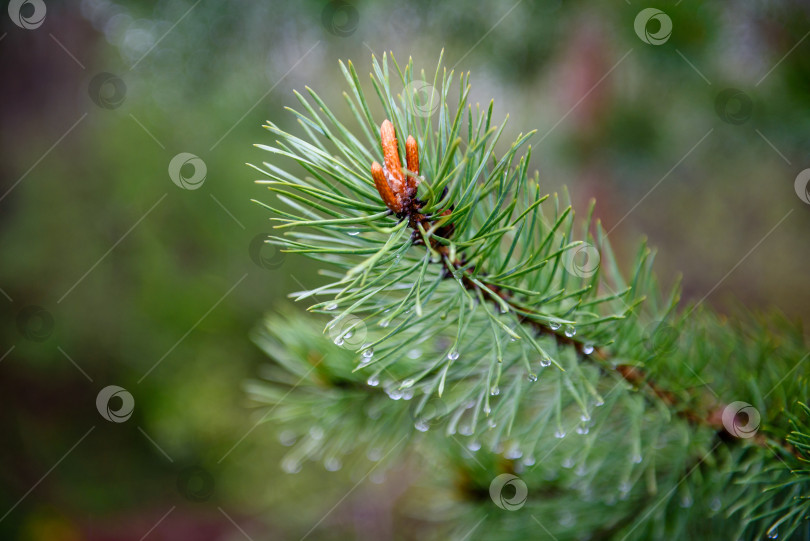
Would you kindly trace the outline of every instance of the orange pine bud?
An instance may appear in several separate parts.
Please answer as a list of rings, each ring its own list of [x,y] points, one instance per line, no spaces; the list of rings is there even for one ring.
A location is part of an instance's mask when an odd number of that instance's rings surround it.
[[[406,177],[406,191],[408,196],[412,197],[416,194],[417,182],[416,178],[419,174],[419,156],[417,143],[413,136],[409,135],[406,141],[406,155],[407,169],[413,174]]]
[[[386,178],[384,168],[376,161],[372,163],[371,172],[376,188],[380,195],[383,201],[389,209],[397,213],[401,213],[403,209],[403,205],[397,194],[395,194]]]
[[[391,179],[390,186],[393,191],[398,194],[404,193],[405,183],[405,179],[402,172],[402,168],[395,131],[392,123],[387,119],[382,122],[381,131],[380,130],[385,167]]]

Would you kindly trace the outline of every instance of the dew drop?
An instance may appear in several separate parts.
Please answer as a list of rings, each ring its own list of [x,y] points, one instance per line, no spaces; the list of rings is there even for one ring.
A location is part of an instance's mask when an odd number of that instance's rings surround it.
[[[496,385],[490,389],[490,394],[493,396],[497,396],[500,394],[500,390],[498,386]]]
[[[554,434],[556,438],[560,439],[564,438],[566,434],[564,430],[560,429],[558,429]]]
[[[583,422],[587,422],[591,420],[590,414],[584,413],[580,416],[581,421]]]
[[[564,333],[566,337],[572,337],[576,334],[576,330],[574,326],[568,325],[565,329]]]
[[[497,425],[496,421],[492,418],[489,418],[487,421],[488,426],[491,428],[495,428]]]
[[[375,386],[379,385],[379,376],[375,375],[372,376],[367,379],[367,384],[371,386]]]
[[[589,432],[589,427],[586,425],[581,425],[576,428],[576,430],[577,434],[584,435],[588,434]]]
[[[560,323],[556,321],[552,321],[549,323],[549,327],[553,330],[557,330],[561,327],[561,323]]]
[[[638,464],[642,462],[642,455],[639,453],[634,453],[631,458],[632,462]]]
[[[401,385],[402,388],[408,388],[412,387],[415,383],[415,379],[409,378],[403,381]]]
[[[382,319],[378,324],[380,327],[384,328],[388,326],[390,322],[386,319]]]
[[[484,414],[489,415],[491,412],[491,408],[489,404],[485,404],[482,409],[484,413]]]
[[[301,463],[299,461],[292,458],[284,458],[281,462],[281,467],[284,472],[290,474],[294,474],[300,472],[302,467]]]
[[[401,390],[395,388],[388,391],[388,396],[393,400],[399,400],[402,398],[403,394]]]
[[[501,305],[500,308],[500,313],[506,313],[510,310],[509,309],[507,305]]]
[[[512,446],[504,453],[504,457],[511,460],[516,460],[522,457],[523,453],[517,446]]]
[[[471,425],[463,425],[458,428],[458,432],[463,435],[468,436],[469,436],[473,434],[473,430]]]
[[[353,332],[351,331],[347,331],[343,336],[344,339],[348,339],[352,337],[353,336]]]
[[[573,459],[574,458],[569,457],[567,458],[566,458],[562,461],[561,466],[564,468],[569,469],[573,467],[575,463]]]
[[[722,503],[720,499],[721,498],[716,497],[711,500],[710,505],[710,509],[715,512],[719,512],[722,507]]]
[[[310,428],[309,433],[310,437],[315,440],[319,440],[323,438],[324,434],[324,432],[322,428],[318,426],[314,426]]]
[[[581,477],[586,475],[587,471],[587,469],[583,463],[576,468],[575,473],[577,476]]]
[[[421,418],[416,421],[414,425],[417,430],[421,432],[427,432],[429,428],[429,423],[425,420]]]
[[[527,455],[523,460],[524,465],[529,467],[535,465],[536,461],[535,457],[531,455]]]
[[[336,457],[330,457],[324,461],[324,466],[327,471],[332,471],[332,472],[340,470],[342,466],[342,462]]]
[[[347,231],[347,234],[351,236],[355,236],[359,235],[360,232],[357,230],[349,230],[351,231]]]
[[[367,458],[371,461],[375,462],[379,461],[382,457],[382,450],[378,448],[372,448],[368,450],[367,454]]]
[[[370,478],[371,482],[378,485],[384,483],[386,477],[385,476],[385,471],[381,470],[376,470],[371,474]]]
[[[594,349],[594,348],[593,344],[585,344],[583,347],[583,352],[585,355],[589,355],[593,353]]]
[[[469,450],[474,452],[480,450],[482,445],[479,441],[475,440],[471,440],[467,445],[467,447]]]
[[[683,508],[687,508],[691,507],[693,503],[693,499],[690,495],[687,495],[683,496],[680,502],[680,506]]]
[[[551,365],[552,364],[550,359],[548,358],[544,358],[540,360],[540,363],[541,367],[547,367]]]
[[[339,336],[334,339],[334,343],[338,346],[342,346],[344,344],[344,340],[343,336]]]
[[[618,488],[620,493],[625,494],[629,493],[631,489],[631,485],[628,481],[624,481],[620,483]]]
[[[419,349],[411,349],[407,354],[407,356],[411,359],[419,359],[421,356],[421,350]]]
[[[402,399],[407,401],[412,399],[414,395],[414,391],[413,388],[408,388],[403,391]]]
[[[527,376],[528,380],[532,382],[536,382],[538,378],[537,374],[533,373],[529,373]]]
[[[457,350],[453,349],[447,354],[447,358],[451,360],[456,360],[458,359],[460,354]]]
[[[291,430],[285,430],[280,432],[278,436],[279,442],[284,446],[288,447],[294,444],[297,438],[295,433]]]
[[[374,352],[372,348],[368,348],[363,351],[362,356],[367,359],[369,359],[374,356]]]
[[[600,398],[594,404],[595,407],[600,407],[604,405],[605,404],[604,400]]]
[[[777,539],[779,535],[777,529],[773,528],[772,528],[767,531],[767,537],[770,539]]]
[[[337,303],[330,303],[324,307],[325,310],[330,311],[334,310],[338,307]]]

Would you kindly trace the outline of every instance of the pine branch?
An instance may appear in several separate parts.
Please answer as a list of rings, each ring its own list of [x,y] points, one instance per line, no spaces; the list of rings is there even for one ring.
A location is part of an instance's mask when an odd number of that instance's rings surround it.
[[[257,168],[277,198],[268,206],[283,236],[268,239],[288,252],[302,253],[335,269],[322,271],[334,281],[294,295],[298,300],[327,297],[309,310],[334,316],[326,328],[335,345],[327,345],[306,322],[272,320],[258,340],[283,369],[269,374],[279,387],[254,384],[253,396],[275,405],[275,419],[300,428],[304,419],[316,422],[316,434],[302,434],[284,469],[294,472],[307,457],[330,464],[367,444],[378,450],[381,437],[391,448],[433,427],[470,438],[468,448],[500,455],[535,489],[544,485],[534,453],[539,449],[574,462],[565,435],[573,426],[583,439],[575,448],[580,470],[589,458],[602,464],[580,478],[560,482],[564,490],[618,487],[619,500],[628,500],[627,520],[599,528],[638,536],[672,520],[668,502],[701,474],[722,484],[741,482],[747,490],[722,509],[742,515],[740,536],[776,527],[789,534],[799,528],[807,509],[790,498],[809,483],[806,473],[795,465],[807,457],[803,430],[790,432],[791,418],[776,412],[793,410],[808,388],[805,377],[783,381],[806,355],[801,329],[773,320],[735,329],[704,309],[677,312],[678,289],[664,296],[652,274],[653,253],[642,244],[628,281],[621,271],[591,204],[585,220],[575,225],[573,210],[560,195],[541,196],[538,173],[529,174],[531,132],[505,147],[500,141],[505,128],[492,125],[493,103],[485,110],[468,106],[469,76],[460,75],[456,108],[449,104],[453,75],[437,68],[431,86],[424,72],[416,79],[411,61],[402,69],[393,61],[403,91],[396,95],[387,58],[373,60],[372,83],[384,120],[379,131],[352,63],[340,66],[352,93],[343,93],[350,112],[368,146],[355,137],[314,91],[307,89],[310,99],[295,93],[307,114],[294,112],[307,138],[296,137],[268,121],[266,128],[278,137],[275,146],[257,145],[278,158]],[[742,393],[766,416],[755,436],[739,433],[748,423],[712,394],[735,397]],[[444,457],[472,478],[491,482],[492,468],[471,466],[458,456]],[[665,496],[647,515],[636,513],[650,493]],[[738,468],[744,458],[763,470],[755,477]],[[717,361],[731,358],[741,373],[726,374]],[[769,486],[769,497],[753,497],[755,485]],[[773,345],[771,323],[778,323],[779,347]],[[289,159],[302,170],[275,165]]]

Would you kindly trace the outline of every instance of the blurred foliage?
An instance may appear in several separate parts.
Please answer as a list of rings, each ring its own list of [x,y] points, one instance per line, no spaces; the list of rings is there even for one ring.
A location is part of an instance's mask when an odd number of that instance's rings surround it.
[[[209,524],[198,540],[235,532],[216,507],[220,506],[251,533],[291,537],[304,535],[357,481],[337,472],[328,480],[310,466],[291,479],[278,468],[282,451],[266,428],[253,430],[223,462],[217,462],[256,422],[245,411],[240,381],[255,375],[264,355],[248,342],[248,330],[289,291],[321,281],[299,258],[262,252],[275,268],[256,266],[248,250],[254,237],[270,230],[263,212],[248,201],[259,192],[244,162],[255,161],[261,123],[269,117],[284,130],[292,121],[281,107],[295,103],[290,90],[312,84],[331,103],[339,99],[337,58],[366,59],[387,49],[430,65],[444,46],[448,63],[473,72],[473,102],[495,98],[502,112],[512,114],[509,136],[537,128],[547,136],[534,152],[547,192],[567,183],[575,200],[599,199],[596,213],[608,227],[619,226],[611,237],[622,261],[642,230],[659,249],[658,268],[665,282],[683,270],[685,295],[720,306],[731,292],[752,307],[776,305],[792,317],[808,314],[806,276],[810,256],[801,243],[810,222],[810,214],[791,189],[796,173],[806,167],[806,135],[810,126],[810,71],[808,5],[800,1],[660,4],[676,28],[669,42],[656,48],[642,43],[632,30],[639,5],[601,1],[588,3],[526,0],[519,2],[356,2],[357,19],[329,17],[331,3],[320,1],[227,4],[173,0],[126,2],[84,0],[74,3],[48,2],[45,24],[34,31],[17,28],[5,14],[0,22],[4,159],[0,165],[0,286],[3,292],[0,389],[5,405],[0,416],[5,435],[0,514],[20,502],[0,523],[0,537],[34,539],[61,537],[140,539],[173,504],[179,506],[150,537],[192,535],[192,524]],[[395,537],[380,518],[371,527],[358,502],[356,512],[334,511],[310,539]],[[133,418],[119,425],[102,420],[94,406],[98,390],[111,383],[128,389],[136,399]],[[193,152],[205,161],[209,175],[199,191],[180,191],[166,174],[169,161],[179,152]],[[126,85],[125,100],[115,109],[100,109],[88,95],[88,82],[101,71],[116,74]],[[192,502],[177,490],[178,473],[197,463],[210,472],[217,483],[207,503]],[[740,125],[725,123],[714,110],[721,89],[740,88],[753,102],[752,116]],[[53,316],[54,330],[41,342],[25,338],[17,324],[27,306],[41,306]],[[360,488],[350,497],[388,518],[397,488]],[[56,468],[50,469],[92,426],[96,427]],[[665,175],[666,179],[625,218],[625,214]],[[681,159],[710,128],[714,131],[681,163]],[[793,213],[758,246],[758,242],[792,209]],[[171,462],[139,431],[139,427],[172,458]],[[58,347],[88,374],[89,382]],[[712,82],[708,85],[683,57]]]

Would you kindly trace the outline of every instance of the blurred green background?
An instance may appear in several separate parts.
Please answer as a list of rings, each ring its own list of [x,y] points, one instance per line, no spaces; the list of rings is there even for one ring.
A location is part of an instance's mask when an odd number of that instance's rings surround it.
[[[251,144],[270,140],[260,125],[266,119],[295,130],[293,117],[282,108],[297,104],[291,90],[310,86],[339,111],[344,84],[337,59],[352,59],[363,78],[371,70],[371,55],[391,51],[431,73],[443,47],[447,67],[472,72],[472,102],[495,100],[496,119],[510,114],[508,134],[539,129],[532,141],[534,162],[549,193],[567,185],[581,213],[592,196],[619,255],[629,259],[643,234],[659,251],[656,270],[666,286],[682,272],[685,298],[725,310],[738,301],[753,309],[779,309],[792,318],[807,317],[810,209],[794,191],[794,178],[810,165],[810,5],[803,1],[706,3],[688,0],[673,3],[532,1],[256,2],[83,0],[75,2],[11,2],[0,24],[0,105],[3,121],[0,172],[1,433],[0,538],[30,540],[257,539],[417,539],[420,534],[397,501],[419,471],[413,464],[371,483],[312,463],[295,476],[283,473],[279,464],[284,447],[270,425],[254,426],[259,417],[243,397],[242,381],[256,376],[265,360],[248,336],[264,313],[288,309],[287,293],[320,283],[316,265],[259,243],[271,227],[266,212],[249,200],[269,198],[245,163],[269,159]],[[95,407],[99,391],[110,384],[125,388],[134,397],[134,413],[125,423],[107,422]],[[183,151],[200,157],[207,173],[199,189],[183,190],[172,182],[168,170],[171,159]],[[672,22],[672,35],[660,45],[645,43],[634,29],[634,19],[646,7],[659,7]],[[646,30],[657,36],[660,22],[650,21]]]

